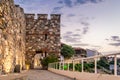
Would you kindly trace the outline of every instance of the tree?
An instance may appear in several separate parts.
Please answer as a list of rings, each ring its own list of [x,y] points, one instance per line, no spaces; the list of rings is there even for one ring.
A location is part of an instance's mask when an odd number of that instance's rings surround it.
[[[70,46],[64,44],[61,49],[61,53],[64,57],[65,58],[70,58],[75,54],[75,50]]]

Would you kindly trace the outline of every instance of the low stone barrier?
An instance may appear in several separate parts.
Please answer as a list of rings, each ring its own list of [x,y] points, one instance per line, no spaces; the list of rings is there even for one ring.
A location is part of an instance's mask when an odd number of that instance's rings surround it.
[[[76,80],[120,80],[120,76],[117,76],[105,74],[97,74],[93,73],[81,72],[77,72],[73,71],[75,72],[71,71],[59,70],[51,68],[48,69],[48,70],[55,73],[66,76],[72,78],[76,78]]]

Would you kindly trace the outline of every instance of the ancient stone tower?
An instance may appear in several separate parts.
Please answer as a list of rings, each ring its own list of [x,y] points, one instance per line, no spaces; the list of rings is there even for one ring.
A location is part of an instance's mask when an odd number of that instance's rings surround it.
[[[56,14],[51,14],[51,19],[47,19],[48,14],[38,14],[38,18],[37,19],[33,18],[36,16],[33,14],[25,14],[23,9],[17,5],[14,4],[13,0],[0,0],[0,72],[2,67],[2,72],[9,73],[9,72],[13,72],[16,65],[20,65],[22,70],[22,68],[25,68],[25,61],[31,63],[29,64],[33,65],[34,59],[35,54],[40,54],[41,56],[41,58],[43,58],[52,53],[58,55],[60,54],[60,15]]]
[[[37,19],[33,18],[36,16],[33,14],[25,14],[26,22],[26,57],[28,62],[28,60],[32,61],[35,55],[36,54],[41,54],[42,59],[44,57],[45,57],[50,54],[56,54],[56,55],[60,54],[60,15],[56,14],[52,14],[50,15],[51,19],[48,19],[48,15],[46,14],[37,14]],[[34,62],[30,62],[32,63]]]

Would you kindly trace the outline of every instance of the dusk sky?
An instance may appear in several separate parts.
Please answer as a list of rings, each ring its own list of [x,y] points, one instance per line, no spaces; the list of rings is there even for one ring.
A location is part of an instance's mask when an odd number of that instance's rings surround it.
[[[120,0],[14,0],[16,4],[18,4],[22,7],[24,8],[24,12],[27,13],[33,13],[38,14],[36,13],[45,14],[61,14],[61,42],[66,43],[72,46],[77,47],[85,48],[89,49],[93,49],[97,50],[102,53],[110,52],[111,53],[116,52],[120,52],[120,12]]]

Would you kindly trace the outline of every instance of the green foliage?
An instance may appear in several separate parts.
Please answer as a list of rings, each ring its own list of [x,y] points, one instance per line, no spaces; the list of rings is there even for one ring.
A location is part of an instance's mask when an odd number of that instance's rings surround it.
[[[114,61],[110,61],[109,64],[114,64]]]
[[[73,70],[73,63],[70,63],[69,65],[69,69],[72,70]]]
[[[64,70],[67,70],[68,68],[68,66],[66,65],[64,65]]]
[[[92,63],[88,63],[84,62],[84,71],[89,72],[94,72],[94,63],[90,62]],[[82,64],[75,64],[75,70],[81,72],[82,70]],[[73,63],[70,63],[69,65],[69,69],[72,70],[73,68]]]
[[[84,71],[89,72],[94,72],[94,63],[92,62],[86,63],[88,62],[84,62]]]
[[[91,67],[90,67],[88,63],[84,63],[84,71],[89,72]]]
[[[50,55],[41,60],[41,62],[43,69],[47,69],[48,68],[48,64],[51,63],[59,61],[58,60],[57,56],[53,54]]]
[[[110,61],[109,64],[113,64],[114,66],[114,61]],[[118,61],[119,62],[117,59],[117,65],[119,65]]]
[[[100,66],[101,66],[109,70],[109,64],[106,60],[102,59],[101,59],[96,63],[98,64],[98,68],[100,68]]]
[[[70,58],[75,54],[75,50],[70,46],[66,45],[63,45],[62,49],[61,47],[61,53],[64,57],[65,58]]]
[[[82,65],[80,64],[76,64],[75,66],[75,70],[78,71],[80,71],[81,73],[82,69]]]

